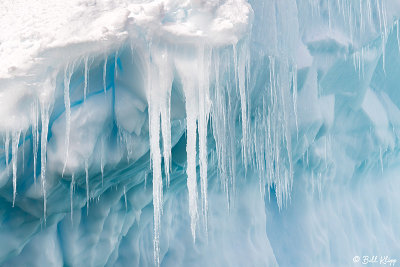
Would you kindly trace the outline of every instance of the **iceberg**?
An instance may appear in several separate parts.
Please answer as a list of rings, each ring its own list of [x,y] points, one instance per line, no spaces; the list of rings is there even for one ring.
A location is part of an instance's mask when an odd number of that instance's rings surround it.
[[[400,253],[400,181],[397,174],[400,169],[400,95],[397,90],[400,79],[400,3],[396,0],[337,0],[333,1],[303,0],[184,0],[104,0],[38,1],[5,0],[0,3],[0,229],[0,266],[353,266],[376,263],[395,265]]]

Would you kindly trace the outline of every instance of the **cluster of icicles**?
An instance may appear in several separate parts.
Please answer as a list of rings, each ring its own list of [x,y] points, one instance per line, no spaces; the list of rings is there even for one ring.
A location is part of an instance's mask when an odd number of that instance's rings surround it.
[[[149,49],[145,63],[147,70],[147,84],[151,164],[153,173],[154,239],[154,259],[157,267],[160,263],[159,255],[160,249],[159,240],[164,186],[168,187],[170,182],[171,138],[170,112],[171,108],[171,90],[174,79],[179,79],[185,103],[186,119],[187,184],[192,235],[195,242],[197,222],[201,218],[207,234],[207,216],[208,206],[207,193],[208,155],[210,149],[207,143],[209,123],[211,119],[212,135],[215,141],[215,150],[217,158],[220,183],[226,194],[228,206],[235,193],[235,181],[237,174],[237,163],[258,170],[260,175],[260,191],[263,195],[266,183],[268,190],[271,186],[275,188],[279,209],[289,200],[293,177],[291,149],[291,127],[297,119],[296,109],[297,93],[297,71],[292,62],[276,62],[273,57],[263,57],[269,64],[268,80],[261,90],[251,90],[249,44],[247,39],[234,45],[213,49],[202,45],[184,48],[155,45]],[[252,93],[256,95],[255,109],[250,109]],[[200,186],[197,185],[197,157],[199,168]],[[198,204],[198,187],[200,187],[201,204]],[[242,162],[237,162],[238,151]],[[162,172],[162,164],[164,168],[164,176]],[[241,129],[237,132],[238,124]],[[201,213],[197,210],[201,206]],[[165,185],[162,181],[165,176]]]
[[[164,168],[167,188],[170,182],[170,169],[171,149],[170,100],[172,84],[175,78],[174,69],[180,81],[185,102],[187,138],[186,150],[187,154],[187,164],[186,168],[189,199],[189,210],[193,240],[196,238],[196,226],[200,216],[198,209],[197,156],[198,152],[200,178],[201,212],[206,232],[207,232],[207,183],[208,161],[207,130],[209,123],[210,115],[212,115],[213,129],[218,129],[214,134],[217,146],[220,170],[225,178],[221,184],[229,195],[229,188],[234,188],[235,166],[235,151],[228,151],[235,148],[235,114],[232,108],[233,103],[225,97],[238,91],[241,99],[243,127],[243,139],[247,136],[248,119],[245,86],[247,77],[246,73],[249,69],[248,48],[245,44],[226,49],[225,53],[202,46],[179,49],[160,46],[151,48],[149,53],[148,70],[148,91],[150,147],[153,176],[154,234],[154,259],[157,267],[160,263],[159,255],[160,249],[159,240],[163,198],[163,186],[162,161]],[[230,158],[230,166],[226,166],[227,158]],[[227,84],[220,82],[221,76]],[[226,77],[233,74],[233,79]],[[233,63],[235,67],[231,74]],[[228,156],[229,152],[233,152],[230,157]],[[230,62],[224,64],[220,62]],[[228,84],[233,80],[233,84]]]
[[[159,256],[160,250],[159,238],[163,201],[163,189],[170,184],[171,140],[171,90],[173,81],[179,78],[185,103],[187,132],[187,162],[186,171],[192,234],[195,241],[198,219],[202,218],[207,233],[207,180],[209,148],[207,144],[208,129],[211,122],[222,187],[226,193],[228,204],[234,193],[235,187],[237,156],[237,145],[241,146],[241,158],[245,166],[252,165],[260,170],[260,179],[267,179],[259,182],[261,186],[266,180],[270,186],[275,185],[279,207],[289,198],[292,180],[292,164],[290,160],[280,162],[282,158],[290,159],[289,113],[293,113],[293,104],[296,100],[296,72],[287,64],[277,64],[272,57],[268,59],[270,64],[269,85],[262,98],[261,110],[257,110],[256,114],[251,114],[249,107],[250,99],[248,88],[250,80],[250,64],[248,40],[235,45],[214,49],[204,46],[180,47],[158,44],[140,51],[145,75],[149,122],[150,153],[153,176],[154,234],[154,258],[156,265],[160,264]],[[38,157],[40,145],[40,179],[44,205],[44,222],[46,218],[46,162],[49,122],[54,103],[55,75],[43,84],[45,94],[33,102],[31,124],[32,137],[34,178],[36,183]],[[78,65],[83,65],[84,82],[83,93],[85,102],[88,86],[88,76],[91,58],[85,57],[67,64],[63,70],[64,103],[66,124],[65,133],[65,160],[62,172],[62,176],[66,170],[70,141],[71,119],[70,80]],[[17,154],[21,135],[24,143],[26,131],[19,130],[6,133],[5,146],[6,163],[9,164],[9,149],[11,140],[13,184],[13,206],[17,192]],[[87,209],[89,209],[89,190],[88,159],[85,159]],[[71,203],[71,216],[73,216],[74,175],[72,172],[70,185]],[[103,72],[103,83],[105,92],[107,61],[106,57]],[[285,89],[279,88],[283,80],[291,80]],[[241,121],[241,135],[236,132],[238,117]],[[197,158],[199,163],[200,187],[197,183]],[[282,157],[282,145],[287,146],[286,157]],[[200,188],[201,204],[198,204],[198,187]],[[259,139],[266,131],[269,136],[265,139]],[[252,126],[250,116],[257,117]],[[101,172],[103,176],[104,163],[101,161]],[[294,94],[290,94],[290,89],[294,86]],[[288,113],[280,112],[289,108]],[[287,163],[290,163],[290,168],[286,168]],[[201,205],[201,213],[197,210]]]
[[[41,177],[41,181],[44,203],[44,220],[46,217],[46,178],[45,180],[46,172],[46,163],[48,130],[50,114],[52,105],[47,100],[46,96],[38,100],[33,102],[31,106],[31,112],[32,116],[31,121],[32,137],[33,159],[33,176],[35,184],[37,179],[37,167],[39,144],[39,140],[40,138],[41,162],[40,171]],[[22,142],[21,148],[24,149],[27,130],[17,129],[18,130],[6,131],[4,141],[4,150],[6,166],[7,171],[10,163],[10,140],[11,142],[12,170],[13,194],[12,204],[14,208],[17,192],[17,177],[18,155],[18,151],[21,140]],[[46,81],[43,86],[51,89],[51,85]],[[25,166],[24,151],[22,153],[23,168]],[[41,118],[41,127],[39,123],[39,118]],[[41,133],[38,131],[41,128]]]

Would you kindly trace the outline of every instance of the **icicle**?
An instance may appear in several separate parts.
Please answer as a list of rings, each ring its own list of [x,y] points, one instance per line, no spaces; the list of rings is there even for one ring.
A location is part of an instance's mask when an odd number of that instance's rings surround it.
[[[331,9],[330,0],[327,1],[328,9],[328,23],[329,31],[331,31],[331,23],[332,25],[331,20]]]
[[[232,78],[231,60],[235,58],[232,54],[220,53],[215,52],[213,55],[213,59],[215,66],[215,86],[213,94],[212,117],[213,133],[216,145],[216,152],[217,154],[219,174],[221,178],[221,184],[226,193],[226,197],[228,208],[230,208],[230,201],[232,200],[235,193],[236,167],[236,144],[237,140],[235,127],[236,121],[236,96],[238,92],[232,90],[235,85],[231,86],[230,81],[235,82],[234,77]],[[224,82],[220,82],[220,77],[223,77]]]
[[[240,51],[239,49],[239,54],[237,55],[236,47],[234,46],[235,75],[235,77],[237,80],[240,96],[241,109],[242,125],[242,157],[245,169],[246,172],[247,168],[249,151],[248,153],[249,144],[248,135],[249,131],[248,120],[248,105],[247,101],[248,98],[246,92],[245,83],[246,79],[245,72],[247,60],[247,51],[242,46]]]
[[[297,101],[295,91],[298,91],[294,84],[297,77],[295,77],[295,67],[290,64],[291,60],[287,58],[286,62],[280,62],[276,65],[274,57],[269,57],[270,71],[269,76],[268,95],[269,103],[263,106],[263,113],[268,113],[267,118],[264,117],[261,121],[267,121],[264,127],[263,134],[267,133],[266,144],[264,148],[267,162],[266,168],[268,171],[268,186],[275,185],[278,206],[281,210],[283,204],[290,200],[290,194],[293,177],[293,167],[291,146],[290,115],[294,107],[289,105]],[[294,92],[290,96],[290,87]],[[260,157],[260,153],[256,153],[256,157]],[[258,140],[255,145],[260,146]]]
[[[10,141],[9,132],[7,131],[6,130],[5,146],[5,152],[6,166],[8,169],[9,159],[9,151]]]
[[[203,48],[199,48],[198,64],[199,70],[199,85],[198,89],[199,101],[198,123],[199,145],[200,176],[201,184],[201,188],[202,210],[204,222],[206,233],[208,228],[207,223],[208,209],[207,186],[208,181],[207,176],[207,170],[208,166],[207,161],[207,129],[210,110],[209,82],[209,75],[211,55],[210,51]]]
[[[149,60],[148,65],[148,98],[149,125],[151,166],[153,171],[153,196],[154,218],[154,237],[153,241],[154,251],[154,259],[156,266],[160,266],[159,257],[160,249],[159,245],[160,225],[161,221],[163,188],[161,169],[161,153],[159,136],[160,138],[160,102],[158,88],[159,90],[159,84],[157,84],[158,78],[158,69]]]
[[[186,117],[187,125],[187,144],[186,148],[187,154],[187,184],[189,195],[189,212],[191,219],[191,229],[193,237],[193,240],[195,240],[196,234],[196,225],[198,216],[197,207],[197,186],[196,163],[196,137],[197,133],[196,131],[197,127],[196,122],[197,113],[195,109],[196,105],[196,101],[194,84],[190,84],[185,85],[186,111],[187,119]]]
[[[103,187],[104,177],[104,138],[101,138],[101,152],[100,165],[102,180],[102,185]]]
[[[85,159],[85,168],[86,184],[86,192],[87,208],[87,216],[89,212],[89,184],[88,164],[88,159]]]
[[[23,174],[25,170],[24,164],[25,166],[25,155],[24,157],[25,151],[25,143],[26,133],[25,129],[22,133],[22,170]]]
[[[34,101],[32,105],[32,112],[33,116],[32,123],[32,136],[33,156],[33,170],[34,182],[36,186],[36,174],[37,162],[37,158],[39,142],[39,134],[38,130],[39,116],[38,105],[38,101]]]
[[[167,51],[164,49],[158,57],[158,62],[157,62],[159,73],[159,85],[160,109],[161,127],[163,150],[164,164],[165,176],[166,174],[167,187],[170,183],[170,172],[171,150],[171,136],[170,111],[171,93],[173,77],[172,68],[170,64]]]
[[[118,49],[115,53],[114,62],[114,67],[115,77],[119,76],[118,75]]]
[[[384,32],[381,37],[382,37],[382,62],[383,72],[386,73],[385,68],[385,49],[386,33],[385,18],[383,18],[383,14],[381,14],[381,7],[379,3],[381,1],[376,1],[378,17],[379,19],[379,29],[381,33],[383,27]]]
[[[216,142],[216,151],[219,168],[219,171],[224,191],[227,193],[227,201],[229,201],[228,192],[227,165],[224,156],[228,154],[223,149],[227,147],[222,144],[223,143],[221,139],[228,137],[225,132],[227,128],[226,123],[225,100],[223,91],[222,86],[220,86],[219,74],[220,70],[220,58],[217,52],[214,56],[215,72],[215,86],[213,99],[214,103],[212,112],[213,114],[213,121],[212,119],[213,127],[213,132],[214,138]]]
[[[130,45],[131,58],[131,62],[134,63],[134,60],[135,56],[134,58],[135,45],[133,40],[131,40]]]
[[[69,93],[70,87],[70,82],[74,67],[74,63],[70,68],[69,64],[65,67],[64,76],[64,100],[65,110],[66,128],[65,143],[66,151],[64,164],[62,172],[62,176],[63,176],[65,171],[68,159],[69,153],[69,144],[70,130],[71,116],[70,91]]]
[[[286,123],[285,128],[285,137],[287,156],[289,163],[289,174],[285,173],[285,184],[286,184],[285,188],[286,190],[284,192],[285,200],[287,203],[288,197],[290,200],[290,194],[292,185],[293,175],[293,162],[292,158],[291,139],[290,132],[288,122],[288,118],[284,111],[284,122]],[[285,110],[285,104],[283,101],[284,108]],[[287,169],[284,170],[287,171]]]
[[[126,186],[124,185],[123,190],[124,198],[126,213],[127,211],[127,201],[126,190]]]
[[[103,70],[103,85],[105,95],[106,93],[106,89],[107,91],[106,84],[106,80],[107,64],[107,59],[108,61],[107,55],[105,58]]]
[[[163,147],[164,167],[166,178],[167,186],[171,185],[170,184],[170,176],[171,154],[171,135],[170,114],[170,108],[168,103],[168,108],[164,108],[161,112],[161,121],[162,133],[163,143],[162,141]],[[170,99],[166,101],[170,102]]]
[[[364,57],[365,59],[364,54],[364,47],[362,47],[361,50],[360,62],[361,74],[362,78],[366,77],[365,76],[365,66]]]
[[[160,131],[159,116],[154,116],[157,117],[150,120],[159,119],[154,122],[150,122],[150,145],[151,157],[153,173],[153,195],[154,217],[154,254],[156,266],[159,266],[159,254],[160,250],[159,245],[159,241],[160,227],[162,208],[162,196],[163,194],[162,189],[161,162],[161,154],[159,144],[159,135]],[[152,111],[149,112],[152,113]]]
[[[387,18],[385,2],[386,1],[382,1],[382,10],[383,24],[384,30],[383,28],[384,32],[383,30],[384,34],[384,38],[386,42],[388,35],[387,30],[388,32],[387,22]]]
[[[204,47],[200,46],[196,50],[197,56],[196,63],[191,62],[183,57],[175,61],[178,72],[181,78],[185,97],[187,132],[187,143],[186,147],[187,155],[187,184],[189,196],[189,212],[191,219],[191,229],[194,242],[196,238],[196,226],[198,219],[197,196],[198,198],[197,187],[196,158],[196,153],[197,129],[199,129],[199,142],[201,154],[200,157],[200,178],[203,184],[202,189],[202,198],[205,205],[207,196],[206,192],[207,180],[207,155],[206,151],[207,125],[207,111],[209,107],[207,103],[209,86],[208,82],[209,68],[210,53],[207,49],[206,56],[204,56],[205,52]],[[235,157],[232,155],[232,163]],[[231,166],[232,170],[235,167]]]
[[[160,223],[162,211],[163,199],[163,186],[161,166],[162,162],[162,154],[164,158],[164,169],[166,178],[167,186],[169,186],[170,180],[171,143],[170,105],[171,97],[171,91],[173,79],[172,67],[169,56],[168,48],[155,45],[150,49],[148,56],[148,66],[147,64],[148,77],[147,84],[148,88],[147,93],[149,118],[150,140],[151,167],[153,171],[153,195],[154,217],[154,238],[153,242],[154,248],[154,259],[157,266],[159,266],[159,255],[160,249],[159,245]],[[160,147],[160,132],[162,137],[162,153]]]
[[[355,24],[355,20],[354,22],[353,19],[356,20],[353,17],[352,10],[350,5],[348,5],[348,27],[350,31],[350,37],[351,43],[354,43],[354,34],[353,30],[354,32],[353,25]]]
[[[49,122],[49,118],[50,104],[46,103],[41,103],[41,115],[42,123],[41,144],[41,174],[42,188],[44,204],[44,219],[46,223],[46,209],[47,205],[46,192],[46,164],[47,146],[48,128]]]
[[[70,187],[70,208],[71,218],[71,222],[73,222],[73,209],[74,211],[73,204],[73,197],[75,181],[74,172],[72,175]]]
[[[14,208],[16,195],[17,177],[17,164],[18,150],[18,146],[20,138],[20,134],[21,132],[22,131],[18,130],[14,132],[13,131],[12,142],[12,159],[13,179],[13,205],[12,205]]]
[[[372,11],[371,4],[371,0],[368,0],[367,2],[368,16],[368,20],[370,25],[372,25]]]
[[[146,171],[144,174],[144,188],[146,191],[147,182],[147,178],[148,174]]]
[[[84,59],[84,101],[86,101],[87,90],[88,86],[88,58],[87,55]]]

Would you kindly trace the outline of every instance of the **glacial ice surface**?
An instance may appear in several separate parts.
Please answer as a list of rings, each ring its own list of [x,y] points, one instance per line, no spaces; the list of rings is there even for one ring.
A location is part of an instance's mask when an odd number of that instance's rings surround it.
[[[354,266],[354,256],[386,256],[395,259],[400,257],[400,93],[400,3],[396,0],[286,0],[185,0],[105,0],[37,1],[5,0],[0,3],[0,238],[0,266]]]

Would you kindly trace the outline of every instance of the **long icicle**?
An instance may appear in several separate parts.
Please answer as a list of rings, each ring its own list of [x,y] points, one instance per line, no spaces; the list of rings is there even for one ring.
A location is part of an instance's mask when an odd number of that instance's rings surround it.
[[[34,184],[36,185],[37,158],[39,142],[39,134],[38,130],[39,118],[38,102],[37,100],[33,102],[32,107],[32,114],[33,118],[32,119],[32,137],[33,157],[33,166]]]
[[[170,116],[171,102],[171,93],[173,77],[172,68],[170,65],[168,52],[165,48],[161,48],[159,52],[157,63],[158,66],[159,84],[158,90],[160,98],[160,111],[161,125],[162,143],[164,162],[164,172],[165,172],[167,187],[170,183],[170,172],[171,150],[171,120]]]
[[[202,211],[203,218],[205,227],[207,234],[208,226],[207,222],[208,212],[208,207],[207,186],[208,188],[207,170],[208,166],[207,161],[207,131],[210,108],[209,83],[209,74],[210,68],[211,54],[209,50],[201,47],[199,50],[198,61],[199,59],[199,77],[200,75],[198,92],[199,96],[199,112],[198,123],[199,145],[200,176],[201,189]]]
[[[196,156],[197,130],[198,110],[199,112],[198,103],[198,64],[198,60],[195,64],[183,56],[175,61],[178,72],[182,80],[182,85],[185,97],[186,119],[187,141],[186,147],[187,157],[187,167],[186,171],[187,175],[187,184],[189,199],[189,212],[191,220],[191,228],[193,240],[195,243],[196,235],[196,226],[198,218],[198,210],[197,199],[198,195],[197,190]]]
[[[89,212],[89,183],[88,163],[88,159],[85,159],[85,169],[86,191],[87,208],[87,216]]]
[[[248,105],[246,90],[245,86],[246,78],[245,74],[246,66],[247,58],[246,60],[247,54],[244,48],[240,47],[239,46],[240,50],[238,52],[236,46],[233,46],[234,65],[235,71],[235,78],[236,88],[239,89],[241,107],[242,129],[242,157],[246,173],[248,162],[248,149],[249,145],[248,136],[249,131],[248,120],[248,109],[247,105]]]
[[[48,132],[49,118],[50,104],[48,103],[41,103],[41,115],[42,123],[41,144],[41,176],[42,188],[44,204],[44,219],[46,222],[46,209],[47,205],[46,192],[46,166],[47,144]]]
[[[106,55],[103,68],[103,83],[104,93],[106,94],[107,87],[105,86],[107,86],[106,81],[107,65],[107,61],[108,59]]]
[[[9,150],[10,142],[9,131],[6,131],[5,144],[5,154],[6,166],[8,169],[9,161]]]
[[[187,184],[189,195],[189,212],[191,219],[191,229],[194,242],[196,238],[196,225],[198,216],[197,205],[197,185],[196,162],[196,137],[197,133],[196,131],[197,127],[196,110],[193,108],[196,106],[194,102],[196,101],[193,95],[195,92],[194,84],[187,84],[185,89],[187,124],[187,144],[186,148],[187,154]]]
[[[16,195],[17,177],[17,166],[18,150],[18,146],[20,138],[20,134],[21,132],[22,131],[18,130],[14,132],[13,131],[12,140],[12,159],[13,179],[13,205],[12,205],[14,208]]]
[[[73,204],[73,197],[75,181],[74,172],[72,175],[70,187],[70,208],[71,218],[71,222],[73,222],[73,209],[74,211]]]
[[[22,171],[24,174],[25,168],[25,145],[26,131],[24,131],[26,130],[22,131]]]
[[[100,154],[101,152],[100,159],[100,167],[102,179],[102,186],[104,182],[104,141],[105,143],[104,138],[103,136],[101,139],[101,150]]]
[[[87,92],[88,84],[88,58],[87,55],[84,59],[84,101],[86,101]]]
[[[66,149],[65,158],[64,164],[62,172],[62,176],[63,176],[66,168],[69,154],[69,143],[70,133],[71,113],[70,92],[70,82],[72,74],[74,67],[74,63],[71,67],[68,63],[65,68],[64,75],[64,98],[65,112],[66,126],[65,145]]]
[[[160,130],[160,116],[158,100],[159,95],[157,93],[156,89],[157,85],[155,80],[157,77],[157,71],[150,61],[150,57],[149,55],[148,67],[148,79],[147,84],[149,89],[148,91],[149,119],[150,149],[151,165],[153,172],[153,198],[154,220],[154,236],[153,241],[155,266],[160,266],[160,258],[159,260],[160,247],[159,243],[160,227],[162,208],[162,200],[163,192],[161,168],[161,153],[159,144]]]
[[[159,264],[159,254],[160,250],[159,243],[160,228],[163,200],[163,187],[161,167],[160,130],[162,137],[163,154],[164,160],[164,169],[168,186],[170,182],[170,178],[169,174],[170,170],[171,146],[170,104],[173,75],[169,60],[169,55],[168,50],[164,47],[159,47],[155,45],[150,49],[151,57],[151,61],[148,66],[148,84],[149,90],[148,94],[149,112],[151,162],[153,171],[153,194],[154,216],[154,259],[157,267]]]

